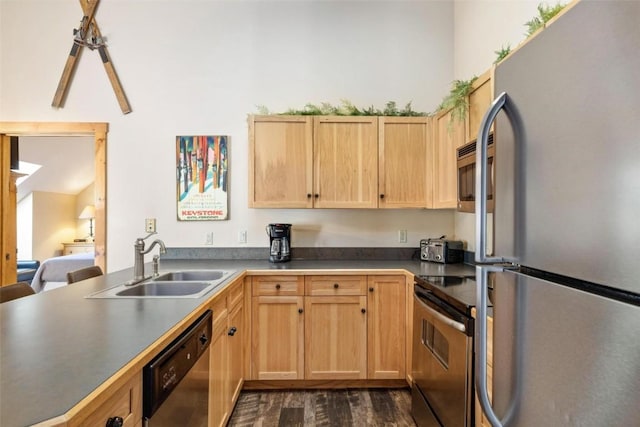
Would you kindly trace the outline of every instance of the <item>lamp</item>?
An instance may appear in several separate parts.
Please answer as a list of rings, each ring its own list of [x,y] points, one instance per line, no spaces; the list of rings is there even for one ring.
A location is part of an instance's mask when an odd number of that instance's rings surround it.
[[[87,205],[82,211],[80,214],[78,218],[81,219],[89,219],[90,223],[90,232],[89,236],[91,241],[95,240],[94,239],[93,236],[93,220],[95,217],[95,206],[93,205]]]

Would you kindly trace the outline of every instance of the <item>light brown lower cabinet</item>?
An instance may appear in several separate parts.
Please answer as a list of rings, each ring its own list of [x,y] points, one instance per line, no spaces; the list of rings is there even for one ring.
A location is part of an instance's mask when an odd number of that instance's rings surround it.
[[[492,395],[492,382],[493,360],[493,319],[488,316],[487,323],[487,382],[489,398],[491,401]],[[491,427],[490,423],[483,412],[478,399],[476,395],[475,405],[476,405],[475,411],[476,415],[476,427]]]
[[[251,380],[405,379],[406,371],[405,327],[406,309],[406,288],[404,275],[379,276],[353,275],[311,275],[307,276],[290,276],[289,282],[283,281],[284,277],[256,276],[252,277],[252,321]],[[285,296],[276,296],[275,292],[284,292]],[[304,290],[300,285],[302,277],[304,284]]]
[[[212,302],[213,317],[213,327],[212,342],[210,348],[209,399],[209,426],[225,426],[230,416],[243,382],[243,365],[244,361],[242,344],[245,331],[243,319],[243,281],[238,281]]]
[[[230,311],[228,319],[228,329],[226,337],[228,344],[228,352],[229,358],[228,363],[229,367],[228,376],[229,374],[228,389],[228,403],[232,406],[239,396],[243,383],[244,362],[243,341],[243,334],[245,333],[244,318],[244,308],[242,302]]]
[[[252,298],[252,380],[277,380],[304,379],[304,354],[303,350],[304,336],[304,296],[260,296]]]
[[[390,275],[388,276],[367,276],[368,295],[367,299],[368,313],[367,336],[368,371],[367,378],[372,379],[405,379],[406,345],[405,317],[406,307],[406,294],[405,275]]]
[[[211,308],[213,312],[213,325],[212,342],[210,346],[209,398],[209,426],[215,427],[224,425],[229,414],[230,409],[227,403],[227,397],[228,389],[227,385],[228,369],[228,344],[226,338],[228,314],[226,304],[226,298],[222,297],[215,300]]]
[[[366,296],[313,296],[305,298],[305,379],[366,379],[367,371],[367,323]]]
[[[69,420],[66,426],[81,426],[85,427],[104,426],[110,418],[117,417],[123,418],[123,427],[136,427],[142,424],[142,377],[141,372],[138,372],[130,377],[124,385],[113,387],[113,390],[108,390],[101,396],[108,396],[104,401],[98,397],[87,407],[88,415],[85,416],[86,412],[82,411]]]

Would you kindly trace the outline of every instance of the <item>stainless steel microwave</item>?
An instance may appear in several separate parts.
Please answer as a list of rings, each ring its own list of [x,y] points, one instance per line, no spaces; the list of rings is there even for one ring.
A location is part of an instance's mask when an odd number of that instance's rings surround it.
[[[457,211],[475,213],[476,171],[476,140],[457,148]],[[488,163],[489,171],[488,175],[489,185],[488,184],[487,206],[488,212],[493,212],[494,204],[494,158],[495,154],[494,139],[493,133],[490,133],[488,141]]]

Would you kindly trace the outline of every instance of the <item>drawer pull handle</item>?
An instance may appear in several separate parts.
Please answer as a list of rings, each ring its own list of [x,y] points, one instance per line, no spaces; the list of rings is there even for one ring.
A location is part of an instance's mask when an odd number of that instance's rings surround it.
[[[374,288],[372,287],[370,287],[369,290],[369,292],[374,292]]]
[[[237,328],[235,327],[231,327],[228,332],[229,337],[230,336],[234,336],[237,331]]]
[[[333,289],[338,289],[339,288],[339,284],[338,283],[334,283],[333,287],[335,288]]]
[[[298,311],[298,313],[302,314],[303,313],[303,309],[301,308],[299,308]]]
[[[281,287],[281,285],[280,284],[276,284],[275,288],[279,290]]]

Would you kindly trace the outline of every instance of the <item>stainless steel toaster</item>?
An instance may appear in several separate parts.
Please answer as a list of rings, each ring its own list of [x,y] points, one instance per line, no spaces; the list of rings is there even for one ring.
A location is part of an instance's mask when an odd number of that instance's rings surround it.
[[[455,241],[442,238],[421,239],[420,246],[421,260],[440,263],[459,263],[463,261],[464,257],[463,245],[462,241]]]

